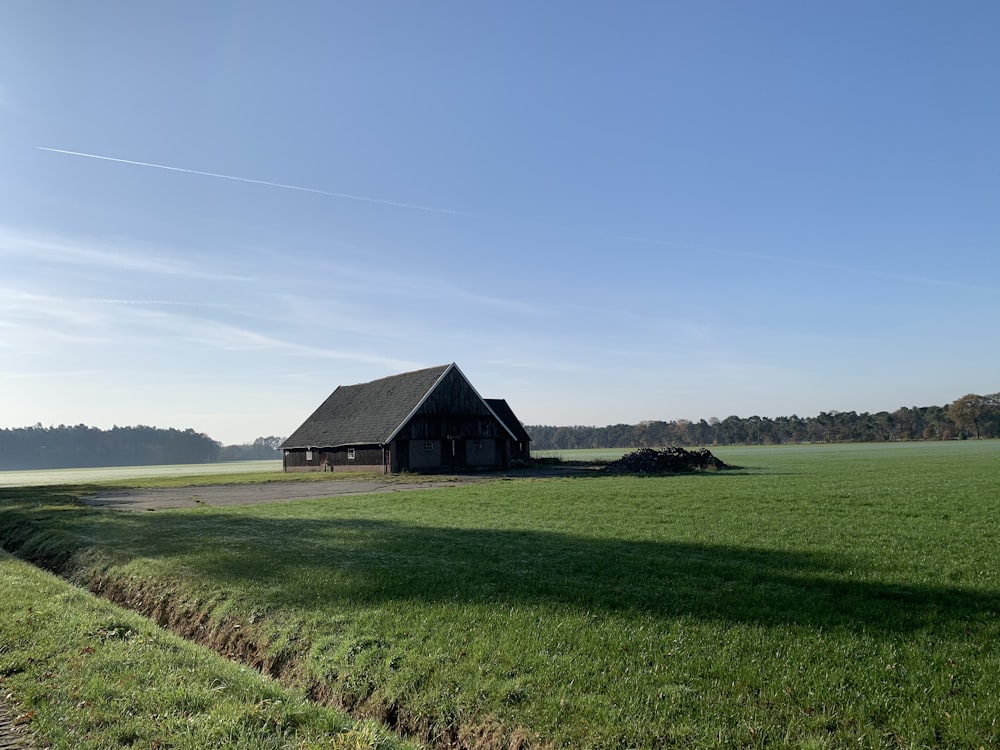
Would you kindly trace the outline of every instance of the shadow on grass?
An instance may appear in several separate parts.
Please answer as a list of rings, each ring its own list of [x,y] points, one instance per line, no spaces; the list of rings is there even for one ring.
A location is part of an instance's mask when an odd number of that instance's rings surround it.
[[[846,558],[828,555],[699,544],[590,538],[549,532],[427,527],[380,520],[311,521],[174,513],[170,516],[134,518],[132,549],[138,554],[182,558],[185,567],[221,587],[252,587],[264,605],[282,608],[368,604],[398,601],[519,604],[556,603],[592,611],[635,612],[664,618],[683,616],[706,620],[771,625],[787,624],[907,631],[935,623],[962,621],[1000,614],[1000,594],[972,592],[952,587],[885,584],[852,578]]]
[[[705,620],[768,625],[794,624],[907,632],[934,623],[960,622],[1000,614],[1000,592],[975,592],[955,587],[888,584],[857,578],[851,568],[857,562],[840,555],[692,543],[611,539],[533,530],[505,530],[425,526],[376,519],[278,518],[195,510],[148,514],[82,510],[73,497],[82,487],[21,490],[13,504],[11,490],[0,491],[0,538],[6,548],[54,568],[66,562],[72,550],[94,545],[110,551],[119,562],[141,557],[176,561],[215,588],[249,588],[263,606],[281,608],[366,605],[397,601],[517,604],[554,603],[594,611],[642,613],[665,618],[682,616]]]
[[[516,478],[554,478],[559,477],[596,479],[614,477],[622,477],[646,479],[659,479],[675,477],[683,477],[726,478],[736,476],[758,475],[764,471],[769,476],[793,475],[801,472],[787,471],[775,471],[772,467],[729,464],[726,469],[694,469],[685,471],[663,472],[606,472],[608,461],[563,461],[557,464],[534,467],[528,469],[508,471],[505,475]]]

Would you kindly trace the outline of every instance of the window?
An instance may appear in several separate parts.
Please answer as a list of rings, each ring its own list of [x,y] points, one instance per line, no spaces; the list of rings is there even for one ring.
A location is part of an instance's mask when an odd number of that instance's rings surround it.
[[[424,452],[433,452],[434,450],[434,443],[432,442],[424,442],[423,448]]]
[[[347,458],[350,460],[354,460],[356,456],[354,448],[348,448],[347,451]]]
[[[473,442],[473,448],[476,450],[482,450],[483,448],[483,441],[479,440]]]
[[[311,450],[307,450],[305,454],[305,460],[308,462],[313,460],[313,453]]]

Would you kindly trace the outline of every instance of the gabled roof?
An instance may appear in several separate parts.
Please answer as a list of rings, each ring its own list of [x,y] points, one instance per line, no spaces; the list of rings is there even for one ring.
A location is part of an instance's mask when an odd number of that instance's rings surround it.
[[[519,442],[530,442],[531,439],[520,421],[513,412],[505,399],[485,399],[486,403],[515,439]]]
[[[456,365],[452,363],[384,378],[366,383],[338,387],[308,419],[283,442],[282,448],[332,447],[348,445],[383,444],[391,438],[429,395],[440,380]]]

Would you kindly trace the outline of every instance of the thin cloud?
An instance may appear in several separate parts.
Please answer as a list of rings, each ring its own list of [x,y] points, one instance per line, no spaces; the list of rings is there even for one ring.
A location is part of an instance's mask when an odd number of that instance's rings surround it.
[[[75,368],[71,369],[46,371],[42,370],[34,370],[30,372],[0,372],[0,378],[12,381],[37,381],[41,379],[51,379],[63,381],[69,378],[76,380],[83,378],[103,377],[114,371],[106,368],[90,368],[84,369]]]
[[[412,363],[367,352],[336,349],[300,344],[236,325],[210,319],[146,310],[139,308],[131,318],[132,324],[158,333],[157,340],[166,342],[179,341],[212,350],[234,352],[263,352],[268,351],[377,365],[381,367],[405,368]]]
[[[9,319],[0,321],[9,325],[11,320],[41,320],[56,321],[61,325],[77,327],[97,326],[106,321],[107,317],[93,312],[87,305],[80,305],[80,301],[65,297],[27,292],[16,289],[0,287],[0,311]]]
[[[950,279],[939,279],[913,275],[881,271],[868,268],[829,263],[819,259],[781,256],[764,253],[678,242],[667,240],[619,233],[603,232],[574,228],[573,232],[639,245],[670,248],[783,265],[893,281],[898,283],[945,287],[961,290],[992,293],[998,290],[994,287]],[[161,164],[43,146],[35,146],[38,150],[65,155],[226,180],[399,208],[456,216],[471,217],[514,225],[529,225],[516,219],[474,214],[456,210],[388,200],[334,191]],[[510,305],[512,301],[482,298],[485,303]],[[512,303],[524,312],[538,312],[521,303]],[[564,227],[550,226],[551,230],[570,231]]]
[[[548,315],[551,311],[542,305],[512,298],[486,294],[462,284],[450,282],[429,276],[421,277],[383,277],[379,280],[383,287],[408,296],[412,299],[426,300],[433,304],[446,299],[451,306],[462,302],[467,309],[474,309],[486,307],[503,310],[509,313],[538,318]]]
[[[169,258],[146,252],[146,248],[125,249],[92,244],[85,240],[67,239],[37,234],[0,229],[0,256],[17,257],[27,257],[34,261],[59,262],[105,269],[136,271],[150,274],[218,281],[251,281],[251,277],[225,273],[215,273],[177,259]]]
[[[111,162],[207,177],[320,195],[387,206],[441,214],[462,216],[466,214],[459,211],[376,198],[270,181],[178,167],[149,162],[125,159],[95,154],[41,146],[36,149],[59,154],[82,157]]]
[[[351,351],[299,344],[229,324],[214,322],[198,321],[196,326],[192,326],[188,334],[191,340],[213,348],[232,351],[257,351],[270,350],[323,358],[357,362],[395,368],[405,368],[413,364],[399,359],[385,357],[365,352]]]
[[[208,318],[171,311],[188,306],[167,304],[163,309],[156,309],[157,303],[117,300],[76,298],[28,293],[0,286],[0,344],[24,351],[42,351],[46,344],[99,346],[130,344],[140,348],[155,340],[158,348],[195,346],[205,350],[229,352],[273,352],[374,365],[384,368],[407,369],[415,363],[367,352],[300,344],[247,328]],[[105,314],[99,308],[124,303],[130,307],[129,315]]]
[[[0,343],[6,348],[17,349],[20,355],[44,353],[47,349],[44,344],[57,344],[61,347],[69,345],[81,345],[92,347],[114,343],[114,338],[88,333],[79,333],[52,327],[26,323],[13,323],[0,321]]]
[[[322,299],[329,310],[330,289],[337,288],[343,291],[342,301],[357,302],[359,298],[358,290],[365,290],[362,296],[368,305],[373,304],[371,290],[375,290],[385,300],[396,300],[423,301],[430,305],[440,304],[442,300],[447,300],[449,305],[463,304],[469,309],[488,307],[520,315],[536,318],[550,315],[552,311],[548,306],[529,301],[483,293],[465,283],[453,282],[431,274],[415,274],[403,275],[380,269],[374,271],[366,267],[338,264],[336,275],[295,279],[294,296],[310,301],[302,291],[308,289],[321,289],[324,297],[315,296],[317,300]],[[485,277],[480,288],[491,287]]]
[[[176,300],[152,300],[101,298],[86,298],[81,301],[99,304],[121,306],[175,307],[208,308],[206,309],[229,310],[235,309],[234,305],[222,303],[182,301]]]
[[[16,350],[20,355],[49,353],[63,355],[71,345],[93,348],[124,343],[124,338],[118,331],[120,326],[115,317],[102,312],[83,300],[60,296],[26,292],[10,288],[0,288],[0,346]]]

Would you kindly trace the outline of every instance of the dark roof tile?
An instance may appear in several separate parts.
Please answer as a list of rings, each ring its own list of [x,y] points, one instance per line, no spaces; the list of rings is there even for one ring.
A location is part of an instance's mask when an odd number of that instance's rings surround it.
[[[509,432],[520,442],[530,442],[531,439],[521,422],[516,416],[508,404],[505,399],[487,399],[485,401],[494,413],[506,427]]]
[[[406,419],[454,364],[434,367],[384,378],[366,383],[338,387],[308,419],[283,442],[283,448],[315,448],[384,443]]]

